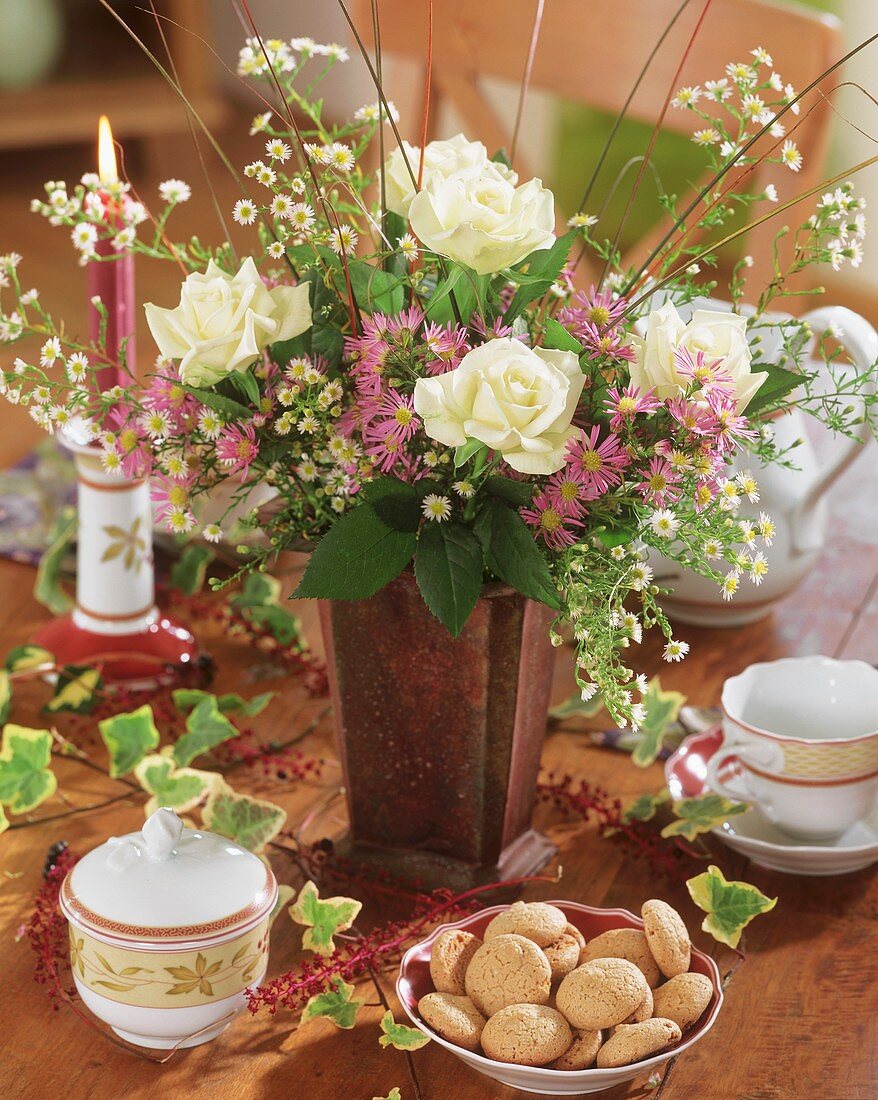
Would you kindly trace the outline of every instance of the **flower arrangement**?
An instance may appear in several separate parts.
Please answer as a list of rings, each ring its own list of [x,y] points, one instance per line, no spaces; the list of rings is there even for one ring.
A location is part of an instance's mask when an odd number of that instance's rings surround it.
[[[247,191],[231,213],[253,235],[249,254],[241,261],[227,240],[214,247],[170,238],[170,218],[192,195],[186,182],[166,180],[154,213],[123,183],[106,185],[90,174],[72,189],[54,180],[33,209],[69,231],[82,262],[109,262],[129,252],[167,260],[183,275],[178,305],[147,304],[146,317],[160,356],[143,383],[99,391],[92,373],[112,357],[105,346],[75,341],[21,281],[17,254],[0,261],[14,304],[0,313],[0,340],[8,344],[35,338],[40,350],[2,373],[2,391],[49,431],[71,431],[94,441],[106,471],[151,479],[157,514],[174,533],[221,541],[224,521],[199,522],[202,503],[221,482],[234,488],[229,512],[246,510],[254,488],[270,486],[273,499],[247,517],[266,534],[264,545],[248,551],[240,572],[263,568],[283,548],[314,549],[296,596],[352,600],[368,597],[411,566],[425,602],[454,636],[461,632],[488,578],[502,581],[557,612],[553,642],[566,622],[575,640],[578,685],[585,700],[598,692],[618,722],[642,722],[645,681],[630,665],[628,651],[650,627],[663,632],[665,660],[681,661],[689,647],[671,632],[645,555],[651,547],[714,579],[730,599],[744,579],[760,584],[773,531],[771,518],[737,519],[740,502],[759,500],[756,479],[729,466],[736,451],[791,462],[773,450],[769,419],[794,401],[843,432],[875,414],[863,377],[841,380],[835,393],[820,392],[804,355],[811,336],[795,319],[774,320],[765,312],[778,298],[798,292],[789,280],[810,264],[860,264],[865,219],[851,183],[835,180],[796,234],[791,259],[758,294],[747,287],[748,257],[735,264],[729,291],[732,313],[706,302],[717,284],[703,279],[734,213],[777,203],[773,185],[754,195],[746,184],[757,162],[797,173],[803,156],[784,128],[800,101],[761,48],[703,88],[680,88],[672,105],[697,117],[693,141],[705,150],[714,176],[692,207],[678,214],[673,197],[662,196],[675,226],[640,270],[623,270],[617,243],[582,209],[558,236],[553,195],[538,179],[520,180],[505,156],[461,135],[415,148],[398,137],[395,108],[383,95],[342,124],[325,121],[318,82],[348,55],[344,47],[253,37],[241,51],[238,72],[283,93],[278,105],[254,118],[251,131],[265,150],[242,170]],[[587,250],[604,266],[600,284],[575,290],[577,259]],[[761,353],[760,328],[781,324],[783,361],[770,361]],[[366,168],[369,145],[384,145],[387,126],[397,143],[375,173]],[[757,137],[776,143],[758,157],[750,150]],[[693,244],[694,232],[713,234],[709,244]],[[821,341],[829,362],[840,353]]]

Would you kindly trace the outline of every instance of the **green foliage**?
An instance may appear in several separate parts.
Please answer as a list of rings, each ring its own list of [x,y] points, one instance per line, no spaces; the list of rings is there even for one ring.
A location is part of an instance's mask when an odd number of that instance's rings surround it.
[[[172,565],[170,573],[170,581],[172,586],[187,595],[195,595],[203,588],[208,565],[214,558],[213,552],[204,546],[190,545],[185,547],[178,560]]]
[[[803,378],[801,374],[789,370],[774,363],[769,362],[755,365],[753,369],[762,372],[767,372],[768,376],[747,406],[746,413],[749,419],[753,417],[762,410],[775,405],[794,390],[803,384]]]
[[[238,843],[251,851],[258,852],[276,836],[285,823],[287,815],[285,810],[270,801],[236,793],[220,779],[213,788],[202,811],[202,820],[207,828]]]
[[[544,603],[555,610],[560,608],[559,597],[546,560],[537,546],[527,526],[516,511],[495,497],[486,497],[480,504],[475,523],[475,531],[482,545],[486,564],[493,574],[524,595]]]
[[[459,636],[479,597],[482,587],[483,561],[481,545],[471,529],[458,522],[426,523],[418,541],[415,562],[415,575],[421,593],[428,608],[438,618],[454,637]]]
[[[296,901],[288,910],[292,921],[306,926],[302,941],[304,949],[323,955],[332,955],[336,949],[333,936],[351,927],[362,907],[360,902],[348,897],[340,896],[320,899],[317,886],[310,880],[303,887]]]
[[[660,752],[665,734],[677,719],[681,709],[687,698],[679,692],[662,690],[659,677],[654,677],[649,683],[647,692],[643,699],[646,715],[639,729],[639,740],[632,753],[632,762],[641,767],[645,767],[654,762]]]
[[[54,655],[47,650],[39,646],[31,644],[24,644],[15,647],[8,653],[4,665],[5,669],[9,672],[15,673],[33,669],[43,666],[53,666],[55,661]]]
[[[299,618],[280,607],[271,605],[251,607],[244,616],[255,626],[264,630],[281,645],[288,648],[298,643],[300,648],[304,648]]]
[[[571,247],[578,237],[577,230],[572,230],[566,234],[558,238],[550,248],[535,251],[513,270],[512,275],[513,280],[521,283],[504,314],[504,321],[508,324],[517,317],[525,307],[545,294],[556,280],[567,262]]]
[[[673,809],[678,818],[662,830],[662,837],[682,836],[691,841],[699,835],[710,831],[731,816],[745,812],[748,808],[747,804],[728,800],[720,795],[711,793],[698,798],[687,798],[674,803]]]
[[[544,348],[569,351],[579,356],[583,353],[583,348],[579,341],[559,322],[553,318],[547,318],[545,325],[545,333],[542,344]]]
[[[186,390],[209,408],[220,415],[226,422],[230,423],[250,419],[253,410],[233,399],[223,395],[212,389],[206,389],[190,386]]]
[[[670,801],[670,792],[666,788],[654,794],[645,793],[637,798],[623,813],[622,821],[627,824],[635,820],[645,822],[653,819],[658,808]]]
[[[454,465],[456,469],[464,465],[474,456],[480,451],[487,453],[487,448],[485,444],[476,439],[468,438],[465,443],[456,448],[454,454]]]
[[[215,773],[188,768],[177,768],[171,756],[163,752],[145,756],[134,769],[134,776],[143,789],[152,795],[144,808],[147,816],[162,806],[171,808],[181,815],[194,809],[208,794],[219,780],[219,776]]]
[[[368,313],[380,312],[392,316],[399,312],[404,304],[404,284],[400,277],[362,260],[354,260],[348,264],[352,286],[358,305]]]
[[[98,723],[100,733],[109,753],[111,777],[118,778],[133,770],[146,755],[158,746],[160,738],[159,732],[155,725],[151,706],[145,705],[133,711],[115,715],[105,719]]]
[[[8,719],[11,708],[12,700],[12,685],[9,673],[4,670],[0,672],[0,723],[5,723]]]
[[[373,595],[401,573],[413,556],[416,544],[415,532],[395,530],[382,521],[371,504],[365,502],[341,517],[330,529],[317,546],[294,594],[294,598],[315,598],[345,600],[363,599]]]
[[[46,730],[38,730],[8,723],[3,729],[0,751],[0,803],[7,805],[12,812],[21,814],[31,811],[52,795],[57,787],[57,780],[50,768],[52,739],[51,733]]]
[[[753,918],[774,908],[778,898],[770,899],[751,884],[741,881],[727,881],[719,868],[711,865],[707,871],[687,881],[686,885],[694,903],[707,914],[701,926],[703,931],[707,932],[715,939],[733,948],[737,947],[743,930]]]
[[[208,698],[215,698],[218,710],[223,714],[239,712],[244,716],[253,717],[261,713],[274,697],[276,693],[268,692],[257,695],[248,700],[236,693],[227,693],[217,697],[208,692],[197,689],[177,689],[172,692],[172,697],[175,707],[183,713],[187,713],[194,709],[199,703]]]
[[[220,710],[216,696],[205,693],[205,697],[198,701],[188,716],[186,722],[186,732],[178,739],[173,748],[173,756],[177,766],[184,767],[198,756],[237,736],[239,731]]]
[[[69,665],[64,667],[59,673],[53,696],[44,708],[47,712],[54,713],[64,712],[87,713],[95,706],[97,694],[103,686],[102,678],[98,670],[82,666]]]
[[[242,611],[249,608],[278,604],[281,592],[281,581],[267,573],[257,572],[248,574],[245,579],[240,592],[231,597],[230,602],[234,608]]]
[[[582,699],[581,693],[577,691],[561,703],[549,710],[549,719],[561,722],[573,717],[593,718],[603,710],[604,706],[601,696],[597,694],[587,701]]]
[[[485,479],[483,486],[486,493],[517,507],[525,507],[531,503],[533,495],[533,483],[517,481],[504,476],[492,475]]]
[[[56,616],[61,616],[72,609],[74,601],[61,585],[61,577],[64,558],[75,537],[77,526],[77,518],[75,508],[64,508],[58,516],[50,533],[48,546],[40,561],[34,586],[34,598]]]
[[[396,1050],[417,1050],[431,1042],[430,1037],[418,1029],[395,1023],[392,1012],[388,1010],[384,1015],[380,1023],[382,1034],[378,1040],[382,1047],[392,1046]]]
[[[331,979],[332,991],[315,995],[308,1000],[302,1013],[302,1020],[317,1018],[326,1018],[338,1027],[344,1029],[352,1029],[355,1025],[357,1012],[364,1002],[353,998],[354,986],[345,982],[341,977]]]

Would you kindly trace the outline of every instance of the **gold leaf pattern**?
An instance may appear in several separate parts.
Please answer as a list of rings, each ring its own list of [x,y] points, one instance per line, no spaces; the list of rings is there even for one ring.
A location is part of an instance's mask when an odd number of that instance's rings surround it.
[[[103,526],[103,530],[112,541],[106,547],[101,557],[102,562],[111,561],[124,554],[123,565],[126,571],[133,570],[138,573],[146,557],[146,541],[138,533],[141,523],[142,517],[137,516],[128,530],[113,524]]]

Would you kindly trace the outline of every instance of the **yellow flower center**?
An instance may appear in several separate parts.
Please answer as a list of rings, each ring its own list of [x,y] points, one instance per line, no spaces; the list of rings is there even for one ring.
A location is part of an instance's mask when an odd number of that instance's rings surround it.
[[[411,412],[408,408],[403,407],[396,410],[394,414],[394,418],[401,426],[406,426],[412,422],[413,416]]]
[[[662,492],[667,486],[667,480],[663,474],[652,474],[648,481],[648,484],[651,491],[656,492]]]
[[[579,487],[574,481],[566,480],[561,483],[560,490],[560,495],[563,500],[569,502],[577,499],[579,494]]]
[[[599,327],[605,327],[610,321],[610,312],[605,306],[592,306],[588,311],[589,320]]]
[[[246,439],[241,439],[237,445],[236,452],[239,459],[245,460],[250,456],[250,442]]]
[[[187,491],[181,486],[173,486],[168,493],[168,502],[174,507],[183,508],[187,503]]]
[[[123,450],[127,453],[131,452],[137,445],[138,441],[138,436],[136,431],[132,429],[124,429],[119,436],[119,443]]]
[[[549,532],[553,532],[562,526],[562,518],[553,508],[549,507],[542,512],[540,519],[540,525],[542,529]]]
[[[592,473],[597,472],[602,467],[602,460],[600,455],[594,450],[589,450],[583,454],[582,461],[582,465],[585,470]]]
[[[636,410],[636,401],[631,397],[626,395],[621,398],[618,403],[618,411],[624,415],[631,413],[632,415]]]

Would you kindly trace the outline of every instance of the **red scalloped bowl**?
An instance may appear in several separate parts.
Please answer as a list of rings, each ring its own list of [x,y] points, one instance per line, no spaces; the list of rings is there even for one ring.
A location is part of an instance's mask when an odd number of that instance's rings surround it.
[[[463,929],[481,937],[492,918],[509,906],[499,905],[482,910],[455,923],[440,926],[426,939],[410,948],[402,958],[396,990],[401,1003],[412,1023],[436,1042],[480,1073],[515,1088],[540,1095],[567,1096],[598,1092],[647,1074],[695,1044],[710,1030],[718,1015],[723,999],[720,974],[716,965],[710,957],[693,947],[690,970],[707,976],[713,987],[713,997],[698,1022],[686,1031],[681,1041],[652,1057],[624,1068],[563,1071],[501,1063],[458,1047],[437,1035],[419,1016],[417,1006],[419,998],[435,990],[428,970],[433,941],[448,929]],[[587,941],[608,930],[620,928],[643,929],[643,921],[625,909],[600,909],[568,901],[552,901],[583,934]]]

